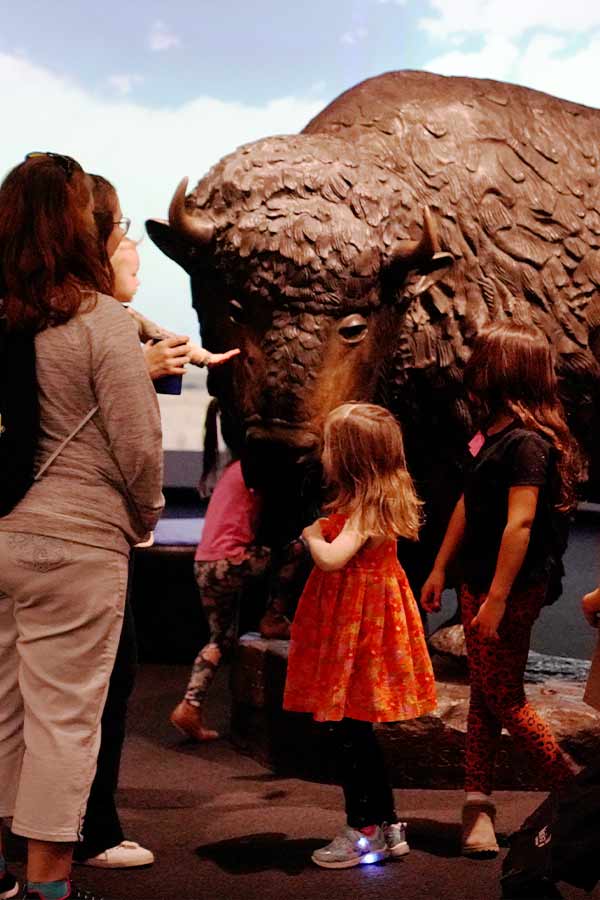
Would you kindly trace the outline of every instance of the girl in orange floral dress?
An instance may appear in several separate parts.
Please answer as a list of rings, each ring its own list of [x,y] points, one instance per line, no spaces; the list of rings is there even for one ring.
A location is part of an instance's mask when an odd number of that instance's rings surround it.
[[[384,761],[371,724],[416,718],[432,711],[436,704],[434,680],[418,609],[396,554],[397,537],[418,538],[420,504],[406,467],[400,426],[386,409],[371,404],[347,403],[332,411],[325,422],[323,463],[326,479],[333,492],[329,518],[319,519],[302,534],[315,564],[300,601],[293,624],[284,705],[287,710],[311,713],[316,721],[330,723],[335,757],[345,797],[347,825],[329,845],[314,852],[312,859],[319,867],[343,868],[408,853],[404,823],[398,822]]]

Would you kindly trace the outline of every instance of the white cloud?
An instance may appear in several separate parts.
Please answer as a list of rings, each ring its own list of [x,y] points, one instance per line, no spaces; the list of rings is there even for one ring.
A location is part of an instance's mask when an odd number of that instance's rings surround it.
[[[368,30],[362,26],[357,27],[343,33],[340,38],[340,43],[351,46],[365,39],[368,35]]]
[[[452,50],[426,62],[424,68],[437,74],[489,78],[520,84],[593,107],[600,107],[600,82],[594,77],[600,56],[600,35],[590,39],[574,51],[567,39],[548,34],[539,33],[531,37],[523,47],[503,36],[486,37],[483,45],[478,51]]]
[[[145,217],[165,217],[175,187],[182,177],[189,174],[192,185],[218,160],[241,144],[271,134],[295,133],[325,105],[320,98],[279,98],[257,107],[202,96],[177,108],[153,108],[125,99],[110,100],[91,94],[73,81],[35,65],[24,58],[0,53],[0,86],[3,96],[3,119],[5,127],[0,148],[0,178],[31,150],[50,150],[75,156],[86,170],[106,175],[119,190],[123,213],[133,219],[132,237],[142,236]],[[144,313],[171,328],[187,334],[197,334],[197,322],[191,307],[187,275],[146,239],[141,246],[141,286],[136,303]]]
[[[156,20],[151,27],[148,37],[148,45],[150,49],[155,52],[171,49],[181,45],[181,38],[173,32],[162,20]]]
[[[419,23],[432,37],[442,40],[457,34],[466,35],[483,34],[515,38],[533,29],[553,30],[565,34],[587,34],[591,29],[600,28],[600,4],[587,0],[525,0],[440,0],[428,0],[435,14],[422,18]]]
[[[486,40],[482,48],[478,51],[468,52],[458,49],[447,52],[427,62],[425,68],[438,74],[488,78],[503,80],[507,78],[517,60],[519,53],[518,48],[504,37],[493,37]]]
[[[123,96],[130,94],[135,86],[143,83],[143,77],[138,74],[115,74],[108,77],[107,82],[117,93]]]
[[[591,106],[600,106],[600,87],[596,77],[600,47],[600,5],[586,0],[526,0],[428,0],[435,14],[420,19],[416,24],[438,43],[445,44],[448,49],[423,63],[423,68],[441,74],[498,79],[520,84]]]

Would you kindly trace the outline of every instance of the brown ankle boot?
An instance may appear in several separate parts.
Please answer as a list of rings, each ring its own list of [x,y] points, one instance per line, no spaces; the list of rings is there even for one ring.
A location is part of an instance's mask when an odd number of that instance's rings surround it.
[[[194,741],[201,742],[218,739],[220,736],[218,732],[213,730],[202,727],[202,716],[201,709],[183,700],[175,707],[170,716],[170,720],[174,727],[184,735]]]
[[[495,804],[490,800],[467,800],[463,806],[462,817],[462,855],[468,856],[477,855],[487,856],[496,855],[499,851],[495,833]]]
[[[259,623],[259,629],[261,637],[268,639],[272,639],[289,640],[291,627],[289,619],[284,614],[282,602],[276,600],[272,605],[268,607]]]

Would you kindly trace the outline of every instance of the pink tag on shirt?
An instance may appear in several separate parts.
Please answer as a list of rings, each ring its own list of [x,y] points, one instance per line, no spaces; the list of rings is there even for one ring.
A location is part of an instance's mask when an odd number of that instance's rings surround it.
[[[470,453],[475,458],[483,445],[485,438],[484,434],[480,431],[478,431],[471,440],[468,445]]]

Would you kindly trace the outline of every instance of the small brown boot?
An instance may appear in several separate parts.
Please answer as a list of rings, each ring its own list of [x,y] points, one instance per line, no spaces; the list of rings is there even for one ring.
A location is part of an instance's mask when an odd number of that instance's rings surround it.
[[[259,629],[261,637],[268,639],[290,640],[291,625],[289,620],[284,614],[282,601],[276,600],[268,607],[259,623]]]
[[[473,799],[465,802],[462,813],[462,842],[461,851],[463,856],[494,856],[500,851],[496,838],[494,825],[496,812],[494,803],[490,800]]]
[[[199,742],[211,741],[220,738],[219,732],[202,727],[202,716],[201,709],[189,703],[184,699],[175,707],[170,716],[170,720],[174,727],[184,735],[193,740]]]

